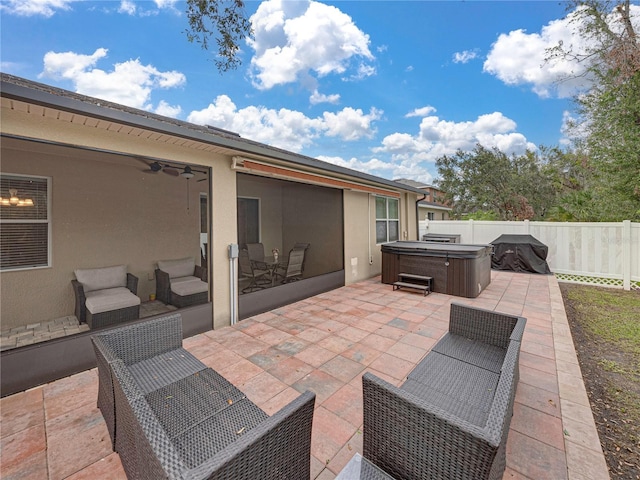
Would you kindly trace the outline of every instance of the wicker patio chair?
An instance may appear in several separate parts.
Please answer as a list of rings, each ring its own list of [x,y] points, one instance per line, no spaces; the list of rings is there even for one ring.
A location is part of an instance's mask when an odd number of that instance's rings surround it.
[[[174,305],[179,308],[183,308],[193,305],[207,303],[208,299],[208,295],[207,270],[200,266],[196,265],[193,257],[187,257],[182,259],[158,261],[158,267],[155,271],[156,283],[156,293],[157,299],[166,304]]]
[[[116,421],[114,389],[111,366],[113,362],[120,361],[126,366],[132,366],[134,372],[139,372],[143,391],[151,391],[165,385],[170,382],[197,372],[205,368],[203,364],[182,347],[182,323],[180,314],[172,314],[152,320],[133,324],[123,327],[109,330],[91,337],[97,361],[99,384],[97,405],[103,414],[114,448],[116,444]]]
[[[311,391],[305,392],[270,417],[223,377],[180,347],[182,340],[181,318],[176,314],[136,324],[91,337],[98,360],[99,386],[98,404],[104,416],[116,450],[119,454],[127,477],[139,479],[263,479],[267,480],[310,479],[311,435],[315,396]]]
[[[78,269],[74,271],[76,278],[71,282],[75,298],[75,315],[79,322],[89,324],[90,330],[119,324],[139,318],[140,305],[141,301],[137,294],[138,277],[126,272],[126,265],[117,266],[89,269]]]

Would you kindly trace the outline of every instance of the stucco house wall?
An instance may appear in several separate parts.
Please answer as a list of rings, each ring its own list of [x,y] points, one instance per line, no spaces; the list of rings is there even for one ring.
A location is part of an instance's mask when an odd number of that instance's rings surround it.
[[[15,108],[3,97],[1,116],[2,172],[52,177],[52,196],[53,262],[50,268],[22,271],[6,271],[1,274],[1,312],[3,329],[72,314],[75,303],[70,283],[74,269],[122,264],[139,277],[139,295],[144,301],[156,286],[152,276],[156,260],[192,255],[199,260],[199,197],[202,192],[210,194],[212,226],[209,239],[211,298],[213,306],[212,327],[217,328],[230,324],[230,273],[228,246],[237,242],[237,194],[251,196],[252,192],[238,192],[237,171],[231,167],[233,154],[228,148],[201,148],[205,145],[195,140],[175,141],[176,137],[167,140],[167,135],[113,122],[107,129],[96,118],[77,124],[72,113],[44,115],[36,109]],[[343,224],[332,225],[332,235],[343,234],[345,283],[349,284],[379,274],[381,270],[380,246],[375,244],[375,196],[365,191],[333,186],[343,194]],[[135,157],[151,158],[211,168],[210,182],[189,181],[189,211],[187,207],[186,179],[167,176],[141,173],[142,163],[136,163]],[[416,239],[417,232],[415,204],[418,194],[397,188],[394,195],[400,195],[400,239]],[[288,205],[284,198],[268,200],[293,210],[287,214],[313,220],[314,205]],[[264,244],[286,244],[302,234],[293,227],[283,228],[282,238],[263,238]],[[317,252],[323,248],[322,232],[315,232]],[[264,205],[275,222],[276,210]],[[377,187],[393,192],[394,186],[382,185]],[[34,143],[16,138],[37,139]],[[304,188],[303,182],[292,186]]]

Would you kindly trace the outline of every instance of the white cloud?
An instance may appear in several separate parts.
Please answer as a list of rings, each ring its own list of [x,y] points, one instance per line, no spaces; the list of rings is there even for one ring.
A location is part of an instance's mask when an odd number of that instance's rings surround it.
[[[39,15],[47,17],[53,16],[57,10],[69,10],[72,3],[80,0],[3,0],[0,4],[0,10],[12,14],[22,16],[37,16]]]
[[[169,105],[165,100],[161,100],[155,110],[156,114],[162,115],[167,117],[176,118],[181,114],[182,110],[180,106],[175,106]]]
[[[499,112],[479,116],[475,121],[457,122],[443,120],[436,116],[428,114],[436,110],[429,107],[415,110],[424,112],[428,115],[421,119],[419,131],[415,136],[407,133],[396,133],[386,136],[382,141],[380,146],[373,149],[373,153],[384,154],[390,154],[393,161],[397,161],[404,165],[411,165],[422,162],[434,162],[438,157],[455,153],[459,149],[470,152],[478,142],[490,148],[495,146],[506,153],[523,154],[527,149],[532,150],[536,149],[535,145],[527,141],[524,135],[514,131],[516,127],[516,123]]]
[[[461,63],[465,64],[474,59],[477,58],[477,53],[478,52],[474,51],[464,50],[466,51],[458,52],[454,53],[453,58],[453,62],[456,63]]]
[[[122,0],[118,9],[119,14],[120,13],[124,13],[130,15],[135,15],[136,13],[136,6],[134,2],[130,0]]]
[[[154,1],[156,5],[159,9],[175,9],[175,5],[180,1],[178,0],[154,0]]]
[[[365,161],[354,158],[347,160],[340,157],[335,157],[319,156],[318,159],[332,164],[358,171],[387,178],[410,178],[414,180],[431,184],[433,180],[432,175],[422,166],[418,163],[396,163],[375,158]]]
[[[255,52],[251,62],[251,73],[255,87],[262,89],[269,89],[275,86],[298,81],[308,76],[322,77],[331,74],[342,74],[355,67],[355,73],[351,74],[352,79],[375,74],[375,68],[365,62],[374,58],[369,49],[369,37],[356,27],[352,19],[337,8],[311,0],[292,2],[285,0],[268,0],[261,3],[256,12],[251,18],[255,38],[247,40],[250,46]]]
[[[374,108],[370,110],[369,114],[364,114],[361,109],[355,109],[348,107],[336,113],[326,112],[323,115],[325,128],[327,136],[338,136],[344,140],[351,141],[357,140],[361,138],[371,138],[375,132],[371,125],[373,121],[380,119],[382,112]]]
[[[315,139],[323,135],[340,138],[345,141],[354,141],[371,136],[374,130],[371,123],[380,117],[381,112],[374,108],[366,115],[360,109],[346,108],[337,112],[325,112],[322,117],[310,118],[300,112],[282,108],[277,110],[259,106],[251,106],[239,109],[227,95],[220,95],[205,109],[191,112],[187,118],[189,122],[203,125],[208,124],[238,133],[243,137],[292,151],[298,152],[312,145]]]
[[[551,21],[541,29],[540,33],[528,33],[523,30],[517,30],[501,35],[493,45],[484,64],[484,71],[494,75],[508,85],[531,85],[533,91],[541,97],[549,97],[553,95],[563,98],[571,96],[590,86],[590,80],[586,74],[587,66],[585,62],[579,62],[561,58],[545,61],[548,49],[556,47],[561,41],[564,49],[570,49],[576,53],[583,54],[589,49],[592,38],[580,33],[580,24],[575,10],[564,19]],[[640,6],[631,5],[632,14],[635,18],[634,23],[640,30]]]
[[[148,110],[154,109],[150,103],[152,91],[156,89],[165,89],[178,87],[186,83],[186,78],[182,73],[174,71],[162,72],[150,65],[144,65],[137,59],[115,64],[113,71],[109,72],[96,68],[97,62],[107,56],[108,49],[100,48],[90,55],[85,55],[72,52],[65,52],[61,53],[49,52],[44,56],[44,72],[39,76],[57,79],[63,79],[72,81],[76,92],[133,107]],[[164,111],[170,111],[167,104],[157,106]],[[175,112],[176,107],[171,107]]]
[[[426,107],[417,108],[411,112],[405,115],[406,118],[415,117],[424,117],[436,112],[435,108],[431,106],[424,106]]]
[[[418,132],[414,134],[398,132],[385,136],[379,146],[371,149],[375,157],[370,159],[354,158],[347,160],[340,157],[318,157],[323,160],[334,164],[386,178],[408,178],[427,183],[433,183],[433,178],[429,170],[433,168],[433,163],[441,156],[454,154],[457,150],[470,151],[479,143],[489,148],[495,147],[508,154],[522,154],[529,150],[536,150],[535,145],[528,141],[524,135],[516,131],[516,123],[499,112],[482,115],[473,121],[460,122],[446,121],[432,114],[436,111],[434,107],[426,106],[410,112],[406,117],[422,117]]]
[[[309,100],[312,105],[315,105],[321,103],[328,103],[335,104],[339,103],[340,98],[340,94],[333,94],[329,95],[321,94],[315,89],[309,99]]]

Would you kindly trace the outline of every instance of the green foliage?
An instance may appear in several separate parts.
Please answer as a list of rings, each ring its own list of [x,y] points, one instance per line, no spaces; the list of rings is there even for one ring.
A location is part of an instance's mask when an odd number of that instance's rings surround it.
[[[556,196],[551,172],[546,166],[547,161],[539,155],[531,152],[518,156],[514,155],[510,157],[496,148],[488,149],[478,144],[472,152],[457,151],[455,155],[439,157],[436,162],[440,178],[438,185],[446,194],[445,199],[453,205],[452,215],[457,219],[464,215],[468,218],[478,218],[504,220],[543,219]],[[552,157],[561,154],[556,150],[546,150],[542,150]]]
[[[185,32],[189,41],[199,43],[203,49],[208,50],[211,40],[215,40],[218,49],[215,63],[218,70],[222,72],[237,68],[241,62],[239,57],[240,47],[240,42],[252,34],[251,24],[244,11],[244,0],[187,0],[187,6],[186,15],[190,26]]]
[[[630,13],[630,2],[627,0],[615,5],[607,1],[589,0],[570,2],[569,8],[578,12],[574,20],[583,36],[591,40],[589,48],[583,52],[575,52],[561,44],[547,53],[549,58],[563,58],[585,63],[588,68],[587,76],[593,80],[591,89],[574,97],[579,117],[571,126],[576,138],[576,150],[589,158],[584,171],[583,191],[571,192],[565,197],[558,209],[579,220],[600,221],[640,220],[640,50]]]

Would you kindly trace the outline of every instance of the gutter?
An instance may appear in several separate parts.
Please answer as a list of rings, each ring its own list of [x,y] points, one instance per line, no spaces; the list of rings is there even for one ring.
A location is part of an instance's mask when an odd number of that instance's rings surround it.
[[[371,184],[382,185],[401,191],[408,191],[414,193],[423,193],[422,190],[379,177],[350,169],[239,137],[234,134],[225,135],[218,130],[159,115],[107,101],[79,94],[55,87],[3,73],[0,76],[0,93],[2,97],[26,103],[59,110],[74,114],[84,115],[97,119],[200,142],[231,150],[241,154],[250,154],[267,158],[273,161],[279,161],[322,171],[349,178],[356,178]]]

